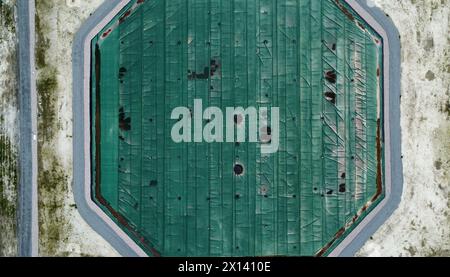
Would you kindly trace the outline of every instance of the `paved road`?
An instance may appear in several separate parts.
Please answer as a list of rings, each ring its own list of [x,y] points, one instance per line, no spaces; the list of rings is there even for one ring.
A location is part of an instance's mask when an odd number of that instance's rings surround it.
[[[37,191],[37,99],[35,77],[35,58],[34,54],[35,30],[35,0],[17,0],[18,31],[19,45],[18,49],[19,67],[20,137],[20,176],[19,197],[18,222],[19,256],[38,256],[38,214]]]
[[[90,115],[89,106],[85,107],[85,101],[89,99],[89,94],[84,92],[89,92],[90,58],[90,41],[93,36],[92,30],[97,28],[96,33],[100,32],[99,25],[108,23],[114,17],[129,0],[107,0],[97,10],[83,25],[77,33],[74,41],[72,57],[73,63],[73,109],[74,123],[73,130],[74,168],[74,190],[75,200],[78,210],[85,221],[104,238],[122,255],[128,257],[146,256],[145,252],[116,225],[91,199],[90,174],[90,153],[85,151],[91,147],[85,148],[85,145],[89,145],[90,126],[89,115]],[[87,77],[84,71],[88,72]],[[84,52],[86,46],[88,50]]]
[[[391,20],[378,8],[370,8],[365,0],[346,0],[351,6],[366,18],[371,18],[367,21],[383,36],[385,45],[384,62],[386,67],[385,84],[385,102],[384,109],[386,122],[384,127],[386,131],[385,143],[386,159],[386,197],[368,217],[332,252],[330,256],[353,256],[373,234],[390,216],[395,210],[400,202],[403,185],[403,178],[401,156],[400,99],[400,44],[398,32]],[[89,83],[84,71],[89,72],[90,66],[88,59],[90,58],[90,48],[85,46],[86,40],[93,37],[90,31],[106,20],[105,18],[118,4],[122,5],[129,0],[114,0],[105,2],[100,8],[83,26],[77,34],[73,50],[73,77],[74,143],[74,189],[76,202],[83,218],[101,235],[106,239],[124,256],[141,256],[142,252],[115,224],[111,224],[111,220],[104,215],[93,202],[90,197],[90,184],[89,107],[85,105],[90,98],[84,94],[89,88]]]

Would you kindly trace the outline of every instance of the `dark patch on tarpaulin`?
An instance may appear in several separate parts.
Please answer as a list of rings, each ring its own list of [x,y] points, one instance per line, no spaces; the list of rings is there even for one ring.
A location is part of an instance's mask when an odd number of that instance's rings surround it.
[[[101,147],[96,147],[95,152],[95,161],[96,167],[92,174],[95,175],[95,199],[108,210],[113,217],[121,224],[134,236],[140,240],[145,249],[147,249],[152,255],[156,257],[160,257],[161,255],[151,244],[151,243],[136,232],[130,225],[126,218],[120,213],[115,210],[102,195],[101,184]],[[100,92],[101,68],[101,54],[100,49],[98,44],[96,44],[95,53],[95,60],[96,92],[95,99],[96,97],[95,114],[96,115],[95,122],[95,141],[97,146],[100,146],[101,140],[101,107],[100,103],[101,99]],[[91,86],[90,86],[92,91],[92,84]]]
[[[123,106],[119,110],[119,128],[123,131],[130,131],[131,129],[131,119],[130,117],[126,117]]]

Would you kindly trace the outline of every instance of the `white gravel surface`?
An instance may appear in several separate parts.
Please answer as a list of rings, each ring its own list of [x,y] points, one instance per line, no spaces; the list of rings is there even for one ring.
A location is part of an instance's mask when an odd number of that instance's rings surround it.
[[[56,77],[58,85],[56,91],[56,101],[52,104],[55,109],[57,120],[54,137],[51,142],[46,141],[43,145],[45,146],[42,157],[43,167],[47,169],[53,167],[55,159],[66,177],[65,184],[57,184],[63,186],[67,189],[57,190],[60,194],[57,199],[63,199],[63,203],[57,206],[57,211],[49,211],[41,206],[40,221],[53,220],[53,216],[45,217],[50,212],[54,212],[64,221],[58,222],[44,222],[46,233],[56,228],[62,233],[55,237],[41,234],[40,255],[65,256],[118,256],[118,254],[102,237],[92,230],[79,214],[75,206],[72,189],[72,82],[72,75],[71,52],[74,35],[85,19],[101,4],[103,0],[92,0],[88,1],[76,0],[36,0],[38,6],[40,1],[50,2],[44,12],[38,10],[40,21],[46,28],[45,37],[49,42],[49,48],[46,52],[45,59],[48,66],[56,69]],[[45,204],[45,190],[41,190],[39,197]],[[53,240],[49,244],[48,240]]]

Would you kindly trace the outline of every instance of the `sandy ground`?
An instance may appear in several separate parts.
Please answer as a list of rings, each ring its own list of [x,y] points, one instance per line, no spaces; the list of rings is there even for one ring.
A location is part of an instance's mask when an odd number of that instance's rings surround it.
[[[78,212],[73,198],[72,187],[72,80],[71,50],[74,35],[82,23],[102,2],[101,0],[84,1],[62,0],[36,0],[38,17],[37,26],[38,43],[37,50],[39,109],[40,113],[39,120],[39,215],[40,235],[39,252],[41,256],[117,256],[118,254],[110,245],[84,222]]]
[[[450,0],[372,0],[375,4],[381,7],[393,20],[400,32],[402,44],[402,102],[401,106],[402,118],[402,138],[404,174],[404,194],[399,208],[388,221],[359,252],[358,256],[450,256],[450,91],[450,49],[449,22]]]
[[[17,188],[18,182],[17,167],[18,128],[17,119],[18,115],[16,61],[16,37],[14,0],[0,0],[0,256],[13,256],[17,255],[16,213],[17,205]]]
[[[450,109],[449,20],[450,0],[372,0],[375,4],[381,7],[392,17],[402,36],[402,113],[403,147],[405,179],[403,200],[397,212],[373,237],[357,255],[362,256],[450,256],[450,138]],[[62,0],[37,0],[42,33],[40,37],[45,43],[44,63],[39,63],[39,78],[42,84],[40,91],[40,105],[43,119],[40,119],[40,131],[45,133],[40,139],[40,194],[40,205],[41,255],[100,256],[117,256],[116,252],[81,219],[74,204],[71,187],[72,163],[71,60],[71,45],[74,34],[82,22],[102,1]],[[53,111],[46,115],[44,107]],[[46,179],[46,174],[54,177]]]

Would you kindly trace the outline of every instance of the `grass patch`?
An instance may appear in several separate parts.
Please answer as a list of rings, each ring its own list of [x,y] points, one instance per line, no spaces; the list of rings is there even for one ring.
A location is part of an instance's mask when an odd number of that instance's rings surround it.
[[[64,216],[64,195],[67,190],[68,178],[64,170],[52,153],[48,153],[48,148],[44,148],[47,150],[46,152],[41,145],[39,151],[41,155],[39,165],[39,211],[40,219],[39,223],[40,243],[40,256],[60,256],[59,249],[61,241],[67,240],[69,226]],[[47,161],[52,160],[46,167],[43,163],[43,161]]]
[[[9,32],[15,32],[16,28],[15,23],[15,1],[13,1],[5,2],[4,0],[0,0],[0,24],[2,28],[6,28]]]
[[[6,135],[0,133],[0,256],[15,256],[17,249],[17,209],[17,195],[18,177],[17,154],[16,147]],[[3,127],[3,120],[1,120],[0,126]]]
[[[58,86],[56,69],[52,68],[45,68],[39,72],[37,83],[37,87],[39,102],[39,133],[41,137],[45,140],[51,140],[54,136],[57,122],[55,105],[57,101],[57,90]]]
[[[36,34],[36,41],[35,50],[36,64],[38,68],[44,68],[46,65],[46,52],[50,45],[49,39],[44,35],[44,27],[43,27],[38,13],[37,12],[35,16]]]

